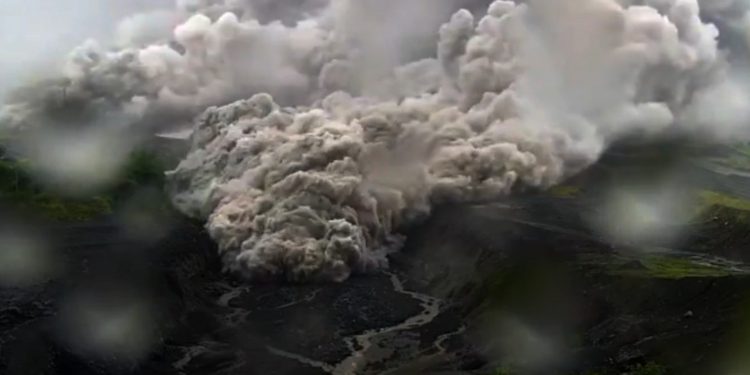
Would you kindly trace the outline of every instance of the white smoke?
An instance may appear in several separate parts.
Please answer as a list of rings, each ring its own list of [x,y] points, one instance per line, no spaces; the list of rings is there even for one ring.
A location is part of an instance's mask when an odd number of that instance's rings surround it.
[[[105,2],[98,0],[3,0],[0,4],[0,48],[4,52],[0,58],[0,98],[19,84],[29,80],[37,80],[41,77],[47,77],[55,73],[65,53],[88,38],[110,40],[114,37],[112,25],[128,15],[169,7],[173,0],[109,0]]]
[[[165,127],[163,119],[189,119],[211,105],[224,104],[265,91],[286,105],[308,104],[338,89],[383,91],[379,82],[404,60],[409,60],[424,42],[434,38],[434,31],[443,19],[439,14],[448,14],[460,0],[450,0],[436,5],[426,0],[411,1],[409,7],[368,0],[360,2],[307,0],[280,3],[263,0],[178,0],[176,9],[152,11],[127,17],[119,23],[115,37],[118,48],[113,50],[106,44],[90,40],[76,48],[66,57],[63,77],[14,93],[0,112],[0,123],[6,128],[18,129],[41,123],[54,116],[56,108],[74,105],[80,107],[81,113],[118,111],[130,116],[130,121]],[[420,9],[429,5],[431,16],[418,23],[411,22]],[[282,14],[292,22],[260,22],[256,17],[267,18]]]
[[[717,45],[718,28],[701,21],[697,1],[662,1],[655,4],[624,7],[613,1],[535,1],[525,5],[496,0],[478,23],[469,11],[459,11],[441,29],[437,60],[423,60],[395,70],[398,86],[422,89],[403,98],[397,90],[378,92],[379,97],[334,93],[311,109],[283,109],[265,95],[207,111],[199,120],[193,139],[193,151],[170,177],[177,207],[198,217],[208,217],[208,230],[219,243],[227,268],[250,278],[284,277],[291,280],[343,280],[353,272],[362,272],[385,265],[385,252],[398,242],[395,233],[400,226],[427,213],[435,203],[490,200],[508,193],[517,185],[547,187],[593,163],[609,143],[627,135],[672,131],[720,134],[709,127],[726,130],[746,120],[747,103],[732,95],[737,110],[727,117],[706,115],[707,106],[728,83],[725,60]]]
[[[65,78],[56,87],[64,92],[63,104],[78,103],[86,110],[125,113],[139,121],[172,115],[189,116],[212,104],[196,121],[191,154],[168,177],[174,204],[185,213],[208,221],[207,228],[219,245],[227,269],[250,279],[344,280],[353,274],[386,266],[386,254],[400,246],[399,228],[427,214],[435,204],[491,200],[524,187],[548,187],[594,163],[608,145],[626,136],[677,133],[720,139],[744,134],[749,119],[747,86],[737,79],[718,43],[719,28],[701,18],[701,0],[534,0],[523,3],[495,0],[481,17],[460,9],[442,27],[426,28],[450,7],[415,0],[420,6],[348,0],[305,2],[305,12],[293,14],[287,22],[259,22],[270,14],[269,1],[181,1],[177,13],[187,16],[184,22],[175,28],[171,44],[154,44],[110,51],[90,43],[73,52]],[[26,98],[5,106],[6,120],[21,128],[50,109]],[[712,8],[712,14],[721,14],[726,8]],[[227,105],[234,99],[253,96]]]

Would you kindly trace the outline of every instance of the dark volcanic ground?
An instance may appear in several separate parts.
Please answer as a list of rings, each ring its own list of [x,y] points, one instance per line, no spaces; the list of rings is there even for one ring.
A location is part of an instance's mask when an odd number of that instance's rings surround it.
[[[469,374],[537,374],[636,373],[638,364],[654,362],[653,370],[677,374],[723,374],[746,365],[750,320],[750,283],[744,263],[748,241],[743,211],[725,206],[697,223],[688,223],[683,240],[669,248],[656,244],[613,244],[590,231],[589,219],[601,203],[598,193],[632,173],[647,178],[654,164],[628,154],[614,155],[561,191],[520,195],[494,204],[438,208],[429,220],[409,229],[405,250],[393,256],[389,271],[353,278],[342,284],[296,285],[282,284],[244,285],[221,274],[213,244],[198,224],[175,217],[160,217],[166,231],[148,240],[137,238],[115,217],[78,225],[36,225],[36,234],[55,240],[60,272],[52,280],[32,287],[0,289],[0,366],[5,374]],[[682,179],[744,200],[748,177],[695,164]]]

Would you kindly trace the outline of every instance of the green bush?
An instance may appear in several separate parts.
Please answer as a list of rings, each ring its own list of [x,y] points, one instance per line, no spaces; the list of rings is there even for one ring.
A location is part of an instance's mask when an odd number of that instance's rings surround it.
[[[133,185],[161,185],[164,180],[164,175],[165,167],[156,155],[151,152],[138,150],[131,153],[130,157],[123,170],[121,183]]]
[[[66,197],[50,191],[35,182],[30,171],[29,161],[21,160],[0,159],[0,201],[5,201],[20,209],[31,211],[42,216],[61,221],[84,221],[111,212],[113,205],[137,188],[145,186],[161,187],[163,183],[164,168],[157,156],[152,153],[143,151],[133,151],[125,165],[119,178],[113,183],[111,188],[94,196],[81,198]]]

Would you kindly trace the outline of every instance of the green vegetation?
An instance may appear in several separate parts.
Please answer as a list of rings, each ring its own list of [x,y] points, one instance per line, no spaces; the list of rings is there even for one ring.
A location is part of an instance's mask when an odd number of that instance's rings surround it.
[[[649,255],[639,260],[645,266],[646,272],[650,277],[670,279],[677,279],[691,277],[721,277],[730,275],[731,272],[718,266],[708,265],[689,259],[672,256],[658,255]],[[629,271],[622,271],[626,273]]]
[[[713,159],[711,161],[719,165],[742,171],[750,171],[750,144],[739,144],[732,147],[730,153]]]
[[[5,201],[20,209],[29,210],[55,220],[74,221],[86,220],[99,214],[111,212],[111,201],[105,197],[100,196],[84,199],[65,198],[48,192],[34,182],[30,176],[28,163],[24,161],[16,161],[0,160],[0,200]]]
[[[581,192],[581,187],[572,185],[560,185],[552,188],[548,190],[548,193],[555,197],[560,198],[565,198],[569,199],[571,198],[575,198],[579,196]]]
[[[28,161],[0,159],[0,201],[6,202],[17,208],[29,211],[51,219],[62,221],[85,221],[100,215],[110,213],[116,202],[129,192],[140,186],[161,186],[163,182],[163,166],[153,154],[142,151],[134,151],[123,169],[122,175],[112,184],[110,189],[92,197],[68,197],[49,191],[34,181],[30,172],[30,165]]]
[[[713,191],[703,191],[698,194],[700,200],[695,209],[694,223],[706,223],[711,222],[719,224],[723,226],[723,234],[726,235],[730,233],[730,228],[734,228],[738,231],[743,232],[746,226],[750,224],[750,201],[748,200]]]
[[[582,255],[579,259],[580,264],[594,267],[602,270],[608,274],[618,276],[669,279],[678,279],[696,277],[723,277],[735,274],[739,272],[723,265],[715,264],[671,254],[658,254],[651,252],[634,250],[626,253],[610,254],[596,254]]]
[[[746,171],[750,170],[750,157],[743,155],[735,155],[724,159],[719,160],[718,163],[723,166],[742,171]]]
[[[744,144],[739,144],[732,147],[733,151],[740,155],[750,158],[750,144],[746,143]]]
[[[165,168],[159,160],[153,153],[137,150],[132,153],[128,162],[125,166],[124,171],[122,175],[123,183],[132,185],[149,184],[157,184],[161,185],[163,182]]]
[[[164,181],[164,172],[166,168],[155,154],[145,151],[137,150],[132,152],[129,159],[123,168],[120,176],[114,184],[112,189],[108,193],[117,201],[125,195],[137,188],[148,186],[162,188]]]
[[[713,191],[704,191],[699,194],[701,202],[701,208],[705,209],[709,207],[716,206],[724,207],[742,211],[750,212],[750,201]]]

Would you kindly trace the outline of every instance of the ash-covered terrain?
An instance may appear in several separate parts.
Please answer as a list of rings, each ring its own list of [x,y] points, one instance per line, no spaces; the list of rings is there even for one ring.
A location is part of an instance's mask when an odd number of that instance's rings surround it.
[[[748,263],[750,84],[747,80],[750,6],[743,1],[673,0],[388,1],[322,0],[177,0],[112,6],[99,22],[127,9],[136,12],[113,22],[114,32],[79,44],[67,56],[0,87],[4,102],[0,108],[0,297],[0,371],[10,374],[632,374],[743,374],[749,370]],[[7,33],[22,35],[23,4],[6,5],[15,14]],[[19,59],[8,59],[0,68],[7,77],[25,69]],[[63,11],[48,3],[41,11],[54,16]]]
[[[367,374],[392,373],[539,374],[634,373],[637,368],[676,374],[726,373],[745,368],[748,280],[746,221],[750,211],[744,172],[726,166],[726,154],[692,159],[663,158],[664,145],[653,148],[617,151],[589,171],[559,188],[512,197],[487,204],[438,207],[429,219],[408,229],[403,250],[390,258],[390,269],[353,277],[345,283],[250,283],[224,274],[214,244],[200,224],[177,218],[160,240],[147,244],[128,235],[128,229],[109,214],[92,222],[44,226],[45,237],[60,237],[56,254],[64,260],[65,270],[54,279],[32,287],[3,289],[1,364],[6,374],[89,374]],[[632,180],[632,171],[646,172],[652,179],[669,171],[698,194],[687,222],[675,217],[671,224],[690,233],[668,248],[656,238],[642,243],[615,243],[588,228],[603,206],[599,193],[611,185]]]

